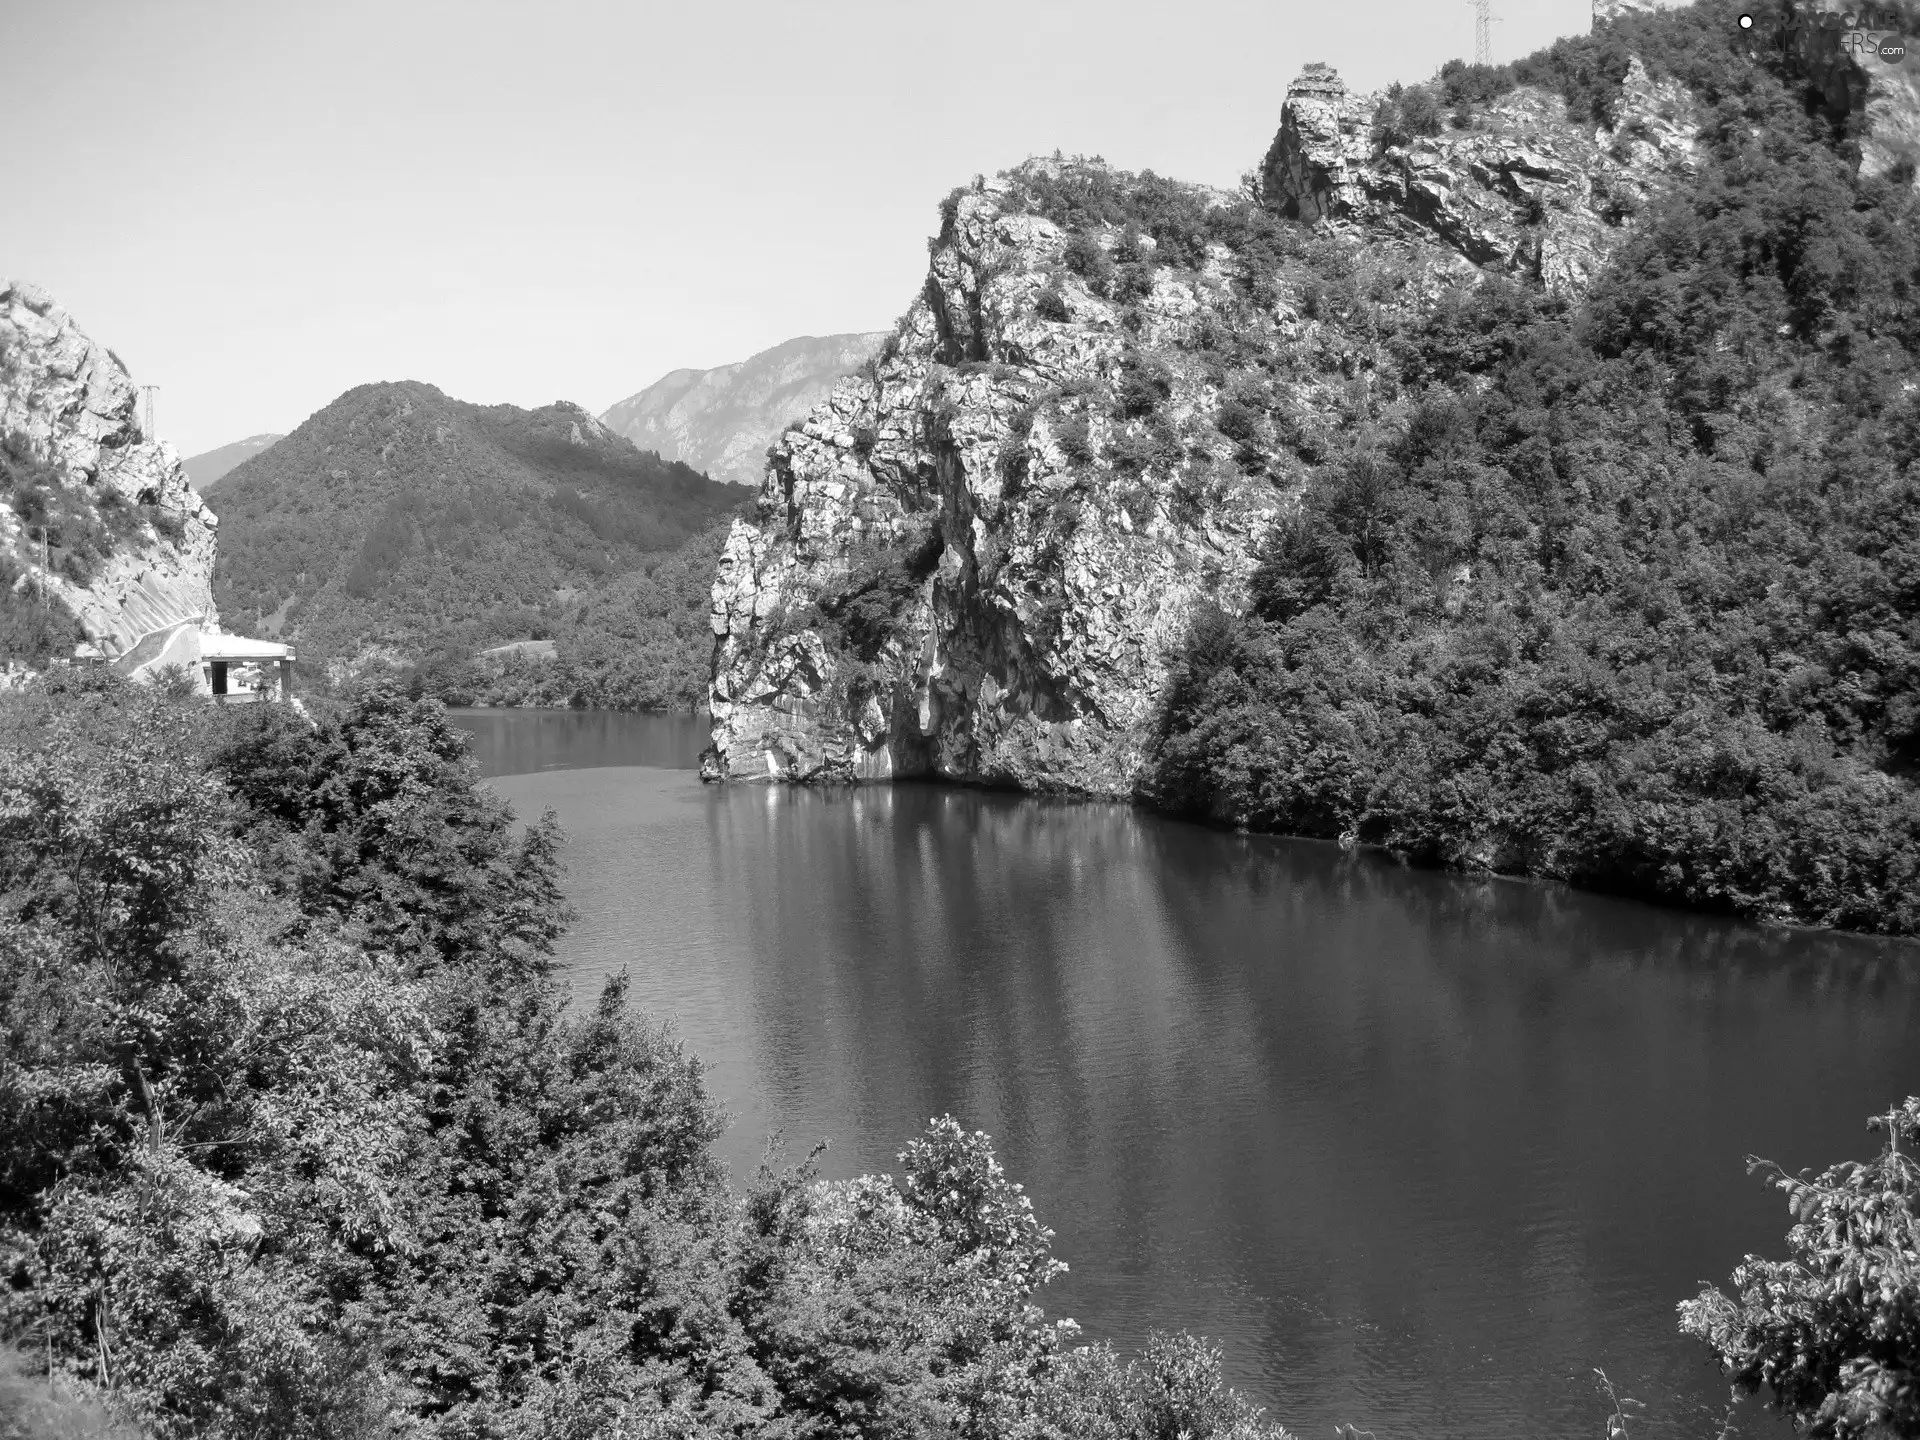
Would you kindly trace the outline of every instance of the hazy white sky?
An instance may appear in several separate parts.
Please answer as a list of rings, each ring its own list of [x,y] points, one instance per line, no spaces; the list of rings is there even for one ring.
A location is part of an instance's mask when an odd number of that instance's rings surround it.
[[[597,412],[677,367],[723,364],[795,335],[886,328],[916,292],[937,202],[953,185],[1055,148],[1225,186],[1265,153],[1288,81],[1307,60],[1329,61],[1358,89],[1422,77],[1472,47],[1473,11],[1461,0],[1383,0],[1371,5],[1238,0],[910,3],[906,0],[749,0],[723,4],[362,0],[0,0],[0,135],[7,136],[0,210],[0,273],[44,284],[144,382],[158,382],[157,429],[189,455],[259,431],[286,431],[352,384],[420,378],[466,400],[534,405],[570,398]],[[1495,58],[1508,59],[1588,26],[1588,0],[1496,0]]]

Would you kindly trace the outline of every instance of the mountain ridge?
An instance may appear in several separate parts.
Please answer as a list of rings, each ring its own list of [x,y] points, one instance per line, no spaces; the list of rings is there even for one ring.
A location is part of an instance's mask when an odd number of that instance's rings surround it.
[[[803,416],[829,394],[835,381],[867,361],[887,336],[884,332],[795,337],[740,361],[709,369],[679,368],[603,412],[600,420],[644,448],[656,449],[664,458],[680,460],[718,480],[743,485],[758,484],[767,447],[787,424]]]
[[[739,493],[633,446],[575,403],[563,401],[535,409],[463,402],[422,381],[359,385],[329,403],[275,445],[234,467],[217,494],[224,536],[215,591],[227,609],[299,639],[303,654],[345,660],[371,649],[416,657],[438,649],[521,639],[556,618],[571,592],[603,582],[697,534],[739,500]]]
[[[184,459],[183,464],[191,481],[203,496],[211,492],[222,478],[239,464],[264,450],[285,437],[277,433],[261,433]]]

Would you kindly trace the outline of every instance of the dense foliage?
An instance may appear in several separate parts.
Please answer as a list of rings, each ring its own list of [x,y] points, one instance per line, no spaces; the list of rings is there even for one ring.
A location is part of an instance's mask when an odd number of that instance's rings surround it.
[[[533,411],[455,402],[430,385],[410,382],[364,386],[348,392],[224,478],[214,501],[222,521],[214,598],[236,627],[293,637],[309,667],[374,651],[412,661],[440,651],[468,654],[490,644],[544,635],[577,598],[705,531],[742,501],[741,492],[632,445],[571,405],[557,404]]]
[[[664,556],[645,560],[638,568],[573,601],[563,613],[539,629],[539,638],[552,640],[554,654],[550,659],[510,652],[497,657],[447,649],[427,655],[404,679],[409,687],[448,703],[637,710],[693,709],[705,702],[713,644],[710,614],[714,570],[731,521],[724,521]]]
[[[1872,1161],[1835,1165],[1817,1176],[1791,1176],[1770,1162],[1749,1157],[1749,1171],[1762,1170],[1786,1197],[1795,1222],[1787,1235],[1792,1259],[1773,1262],[1749,1255],[1733,1274],[1734,1297],[1711,1287],[1680,1306],[1682,1330],[1709,1344],[1738,1387],[1750,1394],[1767,1388],[1773,1401],[1806,1434],[1825,1440],[1875,1435],[1909,1435],[1920,1431],[1920,1187],[1920,1167],[1910,1153],[1920,1141],[1920,1098],[1911,1098],[1868,1124],[1887,1136],[1882,1153]]]
[[[1237,824],[1375,842],[1425,862],[1552,876],[1713,909],[1899,934],[1920,928],[1920,258],[1911,190],[1854,174],[1847,137],[1786,68],[1740,54],[1730,6],[1710,3],[1634,22],[1633,47],[1692,86],[1705,111],[1698,174],[1648,213],[1579,306],[1491,278],[1450,296],[1377,342],[1334,432],[1306,433],[1286,402],[1284,360],[1226,375],[1219,427],[1254,465],[1281,454],[1301,502],[1271,541],[1246,615],[1202,615],[1170,686],[1146,791],[1158,803]],[[1363,322],[1368,303],[1335,267],[1314,303]]]
[[[708,1147],[723,1125],[691,1055],[625,1005],[623,976],[585,1009],[568,1009],[551,957],[565,919],[552,818],[524,828],[485,790],[439,705],[372,688],[313,723],[277,705],[225,710],[96,677],[60,677],[0,705],[0,1333],[74,1392],[161,1437],[538,1436],[998,1437],[1269,1437],[1280,1433],[1222,1387],[1217,1355],[1189,1339],[1161,1339],[1130,1363],[1101,1348],[1074,1350],[1032,1302],[1058,1266],[1028,1201],[999,1169],[986,1138],[941,1119],[902,1152],[900,1173],[832,1183],[769,1162],[743,1197],[731,1195]],[[17,1392],[16,1363],[0,1368],[0,1399]]]

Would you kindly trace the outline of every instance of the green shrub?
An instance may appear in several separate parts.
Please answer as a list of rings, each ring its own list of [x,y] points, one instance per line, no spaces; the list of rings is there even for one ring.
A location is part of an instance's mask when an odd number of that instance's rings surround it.
[[[1217,429],[1229,439],[1242,444],[1250,444],[1258,438],[1260,433],[1260,417],[1254,409],[1237,398],[1230,397],[1223,401],[1216,412],[1215,423]]]
[[[1069,416],[1054,428],[1054,435],[1067,459],[1073,464],[1080,465],[1090,464],[1094,457],[1089,425],[1086,419],[1080,416]]]
[[[1123,368],[1116,390],[1114,412],[1120,418],[1139,418],[1151,415],[1171,397],[1174,379],[1163,363],[1147,358],[1133,357]]]
[[[1920,1429],[1920,1392],[1913,1381],[1920,1354],[1920,1170],[1910,1153],[1920,1137],[1920,1098],[1911,1098],[1868,1124],[1887,1138],[1878,1158],[1833,1166],[1817,1177],[1791,1176],[1772,1163],[1749,1157],[1748,1172],[1765,1171],[1768,1185],[1784,1194],[1794,1222],[1787,1236],[1792,1259],[1780,1263],[1749,1255],[1733,1273],[1734,1296],[1711,1287],[1680,1306],[1681,1330],[1708,1345],[1737,1388],[1751,1395],[1764,1388],[1801,1433],[1827,1440],[1878,1434],[1908,1434]]]
[[[1063,253],[1063,262],[1070,271],[1092,284],[1101,281],[1111,272],[1112,262],[1096,237],[1084,229],[1070,235]]]
[[[1438,134],[1442,127],[1442,114],[1439,100],[1431,89],[1423,85],[1403,87],[1397,83],[1390,87],[1377,106],[1373,120],[1373,138],[1376,145],[1405,147],[1415,138]]]

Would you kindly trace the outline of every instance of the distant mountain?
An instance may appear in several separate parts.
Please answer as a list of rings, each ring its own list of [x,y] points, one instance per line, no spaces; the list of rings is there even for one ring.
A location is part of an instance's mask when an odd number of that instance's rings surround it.
[[[708,370],[679,369],[606,411],[601,421],[639,445],[699,469],[715,480],[757,486],[764,468],[766,449],[787,425],[801,418],[831,393],[834,383],[873,356],[887,337],[887,332],[794,338],[742,361]]]
[[[304,663],[381,651],[401,660],[542,636],[578,597],[680,545],[741,503],[741,492],[637,447],[566,401],[535,410],[467,404],[419,381],[364,385],[344,394],[277,443],[235,467],[219,489],[220,545],[214,594],[235,623],[297,640]]]
[[[284,437],[271,433],[256,435],[186,459],[183,464],[194,486],[203,496],[211,491],[219,480],[241,463],[269,447]]]

